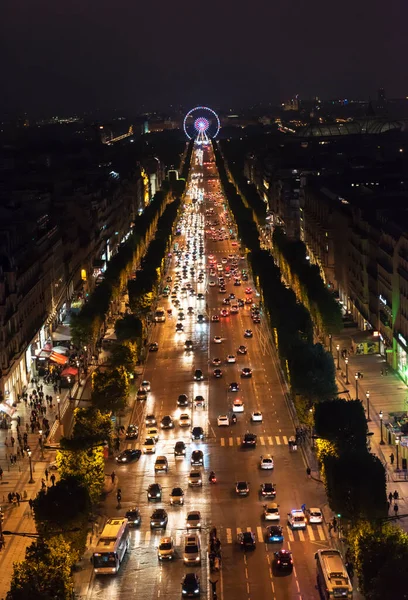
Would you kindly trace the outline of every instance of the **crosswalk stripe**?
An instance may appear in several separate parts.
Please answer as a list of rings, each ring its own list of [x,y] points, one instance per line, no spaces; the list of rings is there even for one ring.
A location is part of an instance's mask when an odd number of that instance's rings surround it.
[[[287,530],[288,536],[290,541],[293,542],[294,540],[294,538],[292,530],[288,527],[287,526]]]
[[[300,541],[305,541],[305,539],[304,532],[301,530],[298,531],[299,535]]]
[[[227,528],[226,531],[227,539],[227,543],[232,543],[232,532],[231,528]]]
[[[229,440],[229,446],[233,446],[234,442],[234,441],[233,437],[230,437]]]
[[[258,526],[257,529],[258,542],[263,542],[263,537],[262,528]]]
[[[248,532],[252,531],[251,530],[251,527],[247,527],[246,530]]]
[[[286,446],[288,444],[288,440],[287,436],[281,436],[283,437],[283,441]]]
[[[263,436],[260,436],[259,438],[260,444],[264,446],[265,444],[265,440]]]
[[[268,443],[269,445],[273,445],[273,440],[272,436],[268,436]]]
[[[275,436],[275,438],[277,445],[281,445],[280,437],[279,436]]]
[[[150,531],[146,531],[145,534],[145,541],[146,543],[150,542],[151,537],[151,533]]]
[[[237,535],[241,534],[242,532],[241,528],[237,528]]]
[[[225,438],[221,438],[220,443],[221,441],[221,446],[223,446],[224,448],[225,444]]]
[[[320,525],[318,525],[317,528],[319,534],[320,540],[325,540],[325,535],[323,529],[324,528]]]
[[[313,541],[315,540],[315,537],[314,532],[311,526],[308,526],[307,528],[310,540]]]
[[[177,531],[176,534],[176,544],[177,546],[181,545],[182,537],[182,535],[180,531]]]
[[[239,437],[237,437],[237,444],[240,445],[241,445],[241,438]]]

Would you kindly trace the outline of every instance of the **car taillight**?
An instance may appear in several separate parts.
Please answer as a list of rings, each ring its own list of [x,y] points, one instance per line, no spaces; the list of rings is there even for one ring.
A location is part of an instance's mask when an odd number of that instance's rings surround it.
[[[281,561],[279,560],[278,559],[277,564],[280,564]]]

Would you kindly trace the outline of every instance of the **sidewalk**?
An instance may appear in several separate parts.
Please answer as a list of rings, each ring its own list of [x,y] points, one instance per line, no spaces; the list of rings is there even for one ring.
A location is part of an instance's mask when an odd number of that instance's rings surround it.
[[[356,384],[355,373],[360,372],[364,377],[357,379],[358,398],[362,401],[367,417],[368,417],[366,392],[369,392],[369,416],[368,429],[374,435],[370,436],[371,451],[378,456],[384,465],[387,475],[387,493],[397,490],[399,495],[398,505],[400,515],[408,513],[408,481],[402,481],[396,470],[396,459],[391,466],[390,455],[393,454],[396,458],[396,446],[389,444],[386,426],[390,419],[390,413],[399,412],[405,412],[407,408],[408,389],[399,377],[389,367],[382,356],[378,354],[364,355],[358,355],[352,354],[348,356],[348,384],[346,380],[346,364],[341,355],[342,349],[349,349],[351,345],[351,336],[356,333],[357,329],[345,329],[339,336],[333,336],[332,342],[334,363],[337,369],[337,344],[340,348],[340,368],[337,372],[338,389],[344,393],[338,397],[356,398]],[[408,531],[408,518],[397,520],[398,524],[406,531]],[[383,411],[383,438],[384,444],[381,444],[381,430],[380,411]],[[391,506],[390,517],[394,514]],[[384,374],[387,366],[388,374]]]
[[[27,444],[31,450],[32,473],[34,482],[30,484],[30,464],[26,452],[23,458],[18,457],[16,464],[10,464],[10,454],[17,453],[18,444],[17,437],[17,415],[21,419],[19,429],[22,436],[26,429],[26,423],[30,424],[31,408],[29,402],[20,401],[16,408],[16,412],[12,420],[12,429],[0,429],[0,465],[3,470],[3,475],[0,484],[0,501],[4,515],[3,530],[15,532],[19,534],[25,533],[36,534],[35,523],[28,502],[30,498],[34,499],[41,487],[42,478],[46,479],[45,470],[55,459],[55,451],[45,449],[41,452],[38,430],[34,434],[29,427]],[[34,538],[24,537],[17,535],[5,535],[5,547],[0,552],[0,570],[2,574],[0,581],[0,599],[5,598],[10,586],[14,562],[24,560],[26,548],[32,543]],[[52,385],[45,385],[42,379],[44,395],[53,396],[53,408],[47,407],[45,416],[50,422],[50,437],[42,443],[57,442],[60,438],[63,429],[67,433],[72,416],[72,410],[70,410],[69,391],[64,389],[60,395],[60,411],[62,428],[58,420],[58,407],[54,390]],[[14,506],[7,501],[9,492],[17,492],[21,495],[20,505]],[[12,450],[10,440],[13,435],[16,441]],[[72,389],[72,396],[78,391],[78,383]],[[27,390],[29,395],[35,386],[30,385]],[[8,447],[5,443],[7,438]]]

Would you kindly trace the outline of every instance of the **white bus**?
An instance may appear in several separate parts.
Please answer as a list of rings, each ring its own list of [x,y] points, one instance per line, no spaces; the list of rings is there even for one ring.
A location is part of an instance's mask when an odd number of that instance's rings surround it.
[[[117,573],[129,546],[129,531],[128,520],[125,518],[112,518],[107,520],[97,545],[93,554],[93,565],[95,574],[110,575]]]
[[[340,599],[346,599],[348,600],[353,598],[353,590],[352,585],[340,552],[335,549],[322,549],[317,551],[315,555],[317,571],[317,581],[321,595],[325,600]]]
[[[165,322],[166,320],[166,316],[165,309],[162,307],[158,307],[156,311],[155,312],[154,321],[157,322]]]

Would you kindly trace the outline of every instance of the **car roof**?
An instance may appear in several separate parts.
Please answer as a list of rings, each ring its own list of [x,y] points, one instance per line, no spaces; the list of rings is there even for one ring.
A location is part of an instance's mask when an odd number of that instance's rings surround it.
[[[310,509],[309,507],[309,512],[317,512],[321,513],[322,512],[320,508],[315,507],[311,507]]]

